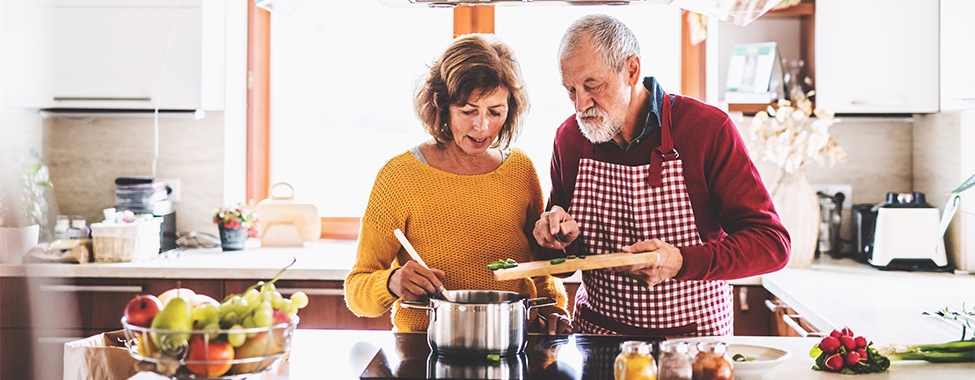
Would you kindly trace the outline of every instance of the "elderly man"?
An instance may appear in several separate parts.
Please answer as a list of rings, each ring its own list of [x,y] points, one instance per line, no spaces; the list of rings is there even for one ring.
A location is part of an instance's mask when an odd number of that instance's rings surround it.
[[[543,213],[532,231],[539,244],[558,253],[595,255],[616,252],[658,252],[657,261],[608,269],[584,271],[571,323],[577,332],[597,334],[670,335],[732,335],[734,296],[726,280],[762,274],[783,268],[789,259],[790,239],[776,212],[768,193],[733,122],[723,111],[686,96],[666,94],[654,77],[641,78],[641,59],[637,39],[625,24],[607,15],[588,15],[574,22],[563,36],[559,49],[561,78],[576,111],[557,129],[551,166],[552,189],[547,212]],[[553,315],[546,320],[550,331],[569,321]]]

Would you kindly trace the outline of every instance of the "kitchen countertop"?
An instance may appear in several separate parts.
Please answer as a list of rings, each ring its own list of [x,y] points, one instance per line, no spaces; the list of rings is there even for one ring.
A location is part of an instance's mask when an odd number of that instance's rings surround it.
[[[876,342],[911,344],[941,343],[961,339],[961,328],[936,317],[922,316],[922,310],[933,311],[950,307],[959,310],[964,306],[970,311],[975,304],[975,276],[945,273],[882,271],[849,259],[825,259],[820,259],[809,269],[786,269],[762,276],[762,285],[819,330],[827,333],[833,329],[851,328],[854,332]]]
[[[388,377],[427,379],[427,363],[424,359],[430,350],[423,344],[426,334],[395,333],[388,331],[324,330],[299,330],[295,332],[290,358],[264,374],[249,379],[262,380],[327,378],[341,380],[358,379],[365,369],[389,369]],[[811,370],[814,360],[806,353],[819,340],[813,338],[773,337],[731,337],[728,343],[767,346],[791,352],[791,357],[765,375],[763,379],[839,379],[842,375]],[[581,379],[584,365],[591,370],[594,365],[583,361],[594,346],[584,346],[574,343],[579,350],[553,350],[551,357],[540,356],[531,346],[526,350],[528,367],[524,369],[525,378],[547,378]],[[893,362],[888,372],[879,374],[859,375],[855,379],[970,378],[975,369],[975,363],[948,363],[936,364],[919,361]],[[562,347],[573,347],[572,340],[581,341],[585,338],[577,335],[552,338],[532,334],[528,340],[540,346],[539,342],[563,341]],[[607,378],[612,379],[611,358],[619,348],[607,347],[610,359],[601,364],[595,364],[596,370],[610,374]],[[144,371],[130,380],[152,380],[165,378]],[[405,341],[409,342],[411,350],[402,350]],[[606,377],[588,375],[584,378],[602,378]],[[381,349],[383,355],[377,357]]]

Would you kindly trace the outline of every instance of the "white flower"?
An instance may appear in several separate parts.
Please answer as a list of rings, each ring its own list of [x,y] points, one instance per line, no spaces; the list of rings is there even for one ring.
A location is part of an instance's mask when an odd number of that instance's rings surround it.
[[[828,129],[834,122],[834,115],[830,112],[818,109],[812,109],[812,103],[808,99],[806,94],[797,93],[793,94],[794,102],[779,100],[777,110],[770,105],[766,111],[758,112],[751,120],[748,129],[749,138],[755,143],[749,146],[750,153],[764,161],[773,162],[784,170],[791,173],[797,171],[810,161],[816,161],[819,166],[825,165],[825,156],[829,156],[831,165],[845,161],[846,154],[829,134]]]

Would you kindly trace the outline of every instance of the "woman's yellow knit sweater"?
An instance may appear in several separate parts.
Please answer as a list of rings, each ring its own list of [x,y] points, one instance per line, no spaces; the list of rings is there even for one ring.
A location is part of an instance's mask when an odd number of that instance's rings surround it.
[[[392,232],[397,228],[401,229],[427,265],[446,272],[443,284],[447,290],[502,290],[516,292],[531,297],[549,297],[557,301],[557,307],[542,308],[539,312],[567,314],[565,289],[560,280],[550,276],[516,280],[496,281],[487,266],[490,262],[510,258],[522,263],[536,259],[533,252],[539,249],[532,236],[533,227],[544,206],[537,175],[529,158],[521,150],[513,149],[510,155],[494,172],[480,175],[456,175],[439,170],[420,162],[409,151],[393,158],[379,171],[361,225],[356,262],[345,282],[346,303],[356,315],[364,317],[379,317],[392,307],[394,328],[399,331],[426,331],[428,323],[427,311],[401,308],[386,286],[393,271],[411,259]]]

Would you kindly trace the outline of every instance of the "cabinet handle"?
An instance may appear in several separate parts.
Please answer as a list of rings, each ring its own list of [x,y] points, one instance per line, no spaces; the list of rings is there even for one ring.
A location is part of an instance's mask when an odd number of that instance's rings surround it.
[[[793,315],[783,314],[782,318],[785,323],[795,331],[803,337],[810,337],[808,336],[817,337],[822,337],[825,335],[823,333],[814,331],[812,332],[807,331],[797,322],[796,322],[794,318],[800,318],[800,315]]]
[[[52,98],[55,101],[143,101],[148,102],[152,100],[151,97],[62,97],[56,96]]]
[[[766,306],[770,311],[774,312],[778,310],[787,308],[787,307],[783,302],[779,301],[774,302],[766,299],[765,302],[764,300]]]
[[[749,309],[748,298],[747,300],[748,292],[748,288],[746,287],[740,287],[739,292],[740,310],[743,312],[747,312]]]
[[[872,106],[903,106],[905,103],[901,100],[888,100],[870,101],[854,100],[850,102],[851,105]]]
[[[78,340],[85,339],[85,337],[37,337],[37,341],[42,344],[57,344],[62,345],[66,343]]]
[[[40,290],[44,292],[89,292],[112,293],[139,293],[143,292],[143,287],[135,285],[133,286],[120,286],[98,285],[40,285]]]
[[[345,294],[344,289],[336,288],[277,288],[275,289],[283,295],[289,295],[299,291],[301,291],[310,296],[314,295],[323,296],[344,296]]]

